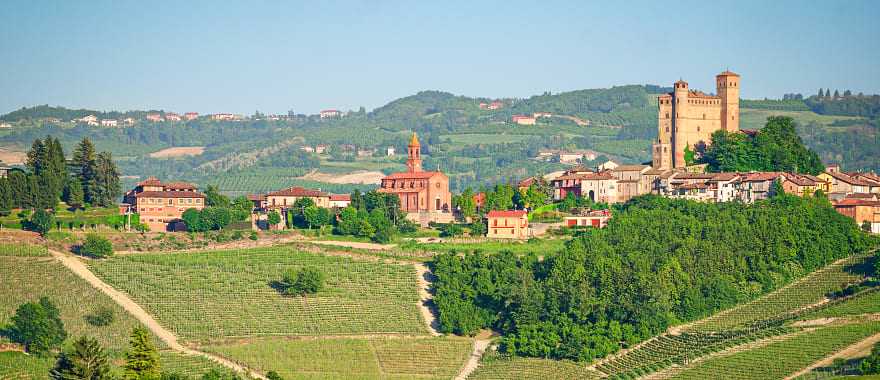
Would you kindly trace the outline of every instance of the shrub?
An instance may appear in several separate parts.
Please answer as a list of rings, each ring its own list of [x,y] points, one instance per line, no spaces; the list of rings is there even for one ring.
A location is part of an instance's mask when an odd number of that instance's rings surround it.
[[[113,255],[113,248],[111,242],[105,238],[95,234],[87,234],[85,241],[79,248],[79,254],[96,258],[104,258]]]
[[[323,287],[324,275],[318,268],[312,267],[304,267],[299,270],[291,270],[285,273],[281,282],[280,281],[281,292],[286,295],[303,295],[316,293]]]
[[[276,225],[281,222],[281,218],[277,211],[273,211],[268,212],[267,220],[270,225]]]
[[[256,231],[252,231],[249,236],[249,239],[254,241],[258,240],[258,233],[257,235]]]
[[[85,320],[90,324],[97,327],[101,327],[106,326],[112,323],[115,319],[115,315],[113,310],[107,307],[103,307],[98,309],[91,314],[84,316]]]
[[[110,366],[107,353],[100,345],[96,339],[84,336],[78,339],[73,345],[72,350],[61,353],[58,358],[54,368],[49,372],[49,378],[53,380],[84,379],[93,380],[110,379]]]
[[[59,311],[47,297],[43,297],[36,303],[27,303],[20,305],[12,319],[12,324],[4,331],[4,335],[14,342],[24,345],[27,351],[39,355],[47,354],[52,350],[60,347],[67,337]]]
[[[47,234],[55,223],[54,219],[54,215],[42,209],[38,209],[33,215],[28,223],[28,229],[38,233],[43,236]]]
[[[269,380],[284,380],[277,372],[273,371],[269,371],[266,375],[266,378]]]

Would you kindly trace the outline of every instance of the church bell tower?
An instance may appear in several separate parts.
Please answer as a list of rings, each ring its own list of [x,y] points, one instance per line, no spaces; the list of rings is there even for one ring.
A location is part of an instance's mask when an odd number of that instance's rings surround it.
[[[422,162],[420,154],[420,144],[417,137],[416,133],[414,132],[411,139],[410,143],[408,145],[408,158],[406,164],[409,172],[413,173],[422,171]]]

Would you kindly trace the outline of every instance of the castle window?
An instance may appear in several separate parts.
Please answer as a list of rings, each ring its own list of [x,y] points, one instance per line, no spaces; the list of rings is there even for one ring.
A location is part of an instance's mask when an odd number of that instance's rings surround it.
[[[668,119],[669,119],[669,115],[668,111],[665,115],[665,118]]]
[[[701,127],[697,126],[697,132],[700,132],[700,128]]]
[[[667,134],[670,130],[668,126],[667,126],[665,130],[666,130]]]
[[[704,114],[702,115],[704,120],[706,119],[706,114]]]

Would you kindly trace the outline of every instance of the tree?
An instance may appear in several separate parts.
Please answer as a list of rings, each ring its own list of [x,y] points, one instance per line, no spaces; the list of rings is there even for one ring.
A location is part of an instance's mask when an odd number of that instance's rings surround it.
[[[82,185],[85,201],[89,203],[94,203],[97,191],[97,187],[96,178],[98,169],[95,149],[90,140],[86,137],[79,143],[72,156],[71,164],[74,175]]]
[[[240,380],[239,376],[235,374],[231,373],[227,373],[216,369],[212,369],[206,373],[202,376],[201,380]]]
[[[203,224],[201,218],[201,214],[198,209],[191,208],[184,211],[181,218],[184,222],[186,226],[188,231],[198,232],[205,231],[206,229]]]
[[[303,218],[307,225],[309,229],[316,227],[321,227],[330,223],[330,214],[327,209],[312,205],[305,208],[303,212]]]
[[[92,196],[91,203],[104,207],[108,207],[114,204],[116,199],[121,193],[121,183],[119,177],[119,171],[114,162],[110,152],[102,152],[97,155],[96,164],[96,172],[94,180],[95,186]]]
[[[67,181],[63,198],[64,200],[72,210],[74,210],[82,208],[84,204],[84,196],[83,192],[82,185],[76,178],[71,178]]]
[[[267,219],[269,224],[274,226],[275,225],[279,224],[281,222],[281,218],[278,212],[274,210],[273,210],[268,213],[268,215]]]
[[[105,258],[113,255],[113,250],[112,243],[107,239],[99,235],[92,233],[86,235],[85,242],[79,247],[79,254],[95,258]]]
[[[12,189],[10,182],[7,178],[0,178],[0,216],[5,216],[9,214],[15,203],[13,198]]]
[[[487,230],[486,223],[480,218],[476,218],[470,225],[470,236],[482,236],[486,234]]]
[[[59,356],[54,367],[49,374],[49,378],[53,380],[108,380],[112,379],[110,371],[110,367],[107,354],[96,339],[83,336],[74,342],[73,346],[70,351],[62,352]]]
[[[279,284],[283,294],[288,295],[304,295],[317,293],[323,286],[325,276],[317,267],[307,266],[297,270],[288,270],[283,276],[282,280]]]
[[[468,187],[458,196],[453,199],[453,203],[463,218],[473,217],[476,213],[476,203],[474,197],[474,193],[470,187]]]
[[[862,360],[859,368],[862,375],[880,374],[880,343],[876,343],[873,347],[869,356]]]
[[[234,199],[230,207],[233,215],[233,219],[237,221],[244,221],[248,219],[253,209],[253,203],[244,196],[239,196]]]
[[[224,195],[220,194],[216,186],[212,185],[208,185],[205,191],[205,195],[206,197],[205,202],[206,206],[211,206],[228,208],[231,204],[229,198]]]
[[[232,220],[232,214],[228,208],[218,207],[206,207],[200,211],[202,227],[206,230],[221,230],[229,225]]]
[[[268,380],[284,380],[277,372],[273,371],[268,371],[270,372],[267,372],[266,376]]]
[[[866,232],[871,232],[871,224],[870,222],[866,220],[861,225],[861,229]]]
[[[372,237],[371,240],[377,243],[385,244],[389,243],[394,240],[397,231],[394,225],[388,223],[376,227],[375,232]]]
[[[771,192],[771,195],[775,197],[778,196],[783,196],[786,194],[784,188],[782,184],[782,180],[777,178],[777,179],[773,181]]]
[[[11,319],[12,323],[6,330],[4,334],[14,342],[22,344],[28,352],[40,355],[48,353],[52,350],[60,347],[67,337],[63,323],[60,318],[60,313],[56,306],[46,297],[41,297],[38,303],[25,303],[18,307],[15,314]]]
[[[38,233],[43,236],[46,236],[51,229],[55,223],[55,219],[53,214],[48,212],[41,208],[38,208],[34,213],[31,218],[29,222],[29,229]]]
[[[143,327],[140,326],[133,329],[130,338],[130,349],[125,353],[126,362],[124,366],[125,372],[124,377],[128,380],[153,380],[158,378],[160,374],[160,368],[159,355],[150,335],[150,333]]]

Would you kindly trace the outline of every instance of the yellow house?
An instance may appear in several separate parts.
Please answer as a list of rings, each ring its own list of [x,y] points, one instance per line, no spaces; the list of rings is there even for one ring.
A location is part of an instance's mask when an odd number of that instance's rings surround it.
[[[488,228],[487,237],[492,238],[517,239],[527,239],[531,236],[528,222],[527,211],[499,211],[490,211],[487,216],[488,222]]]

